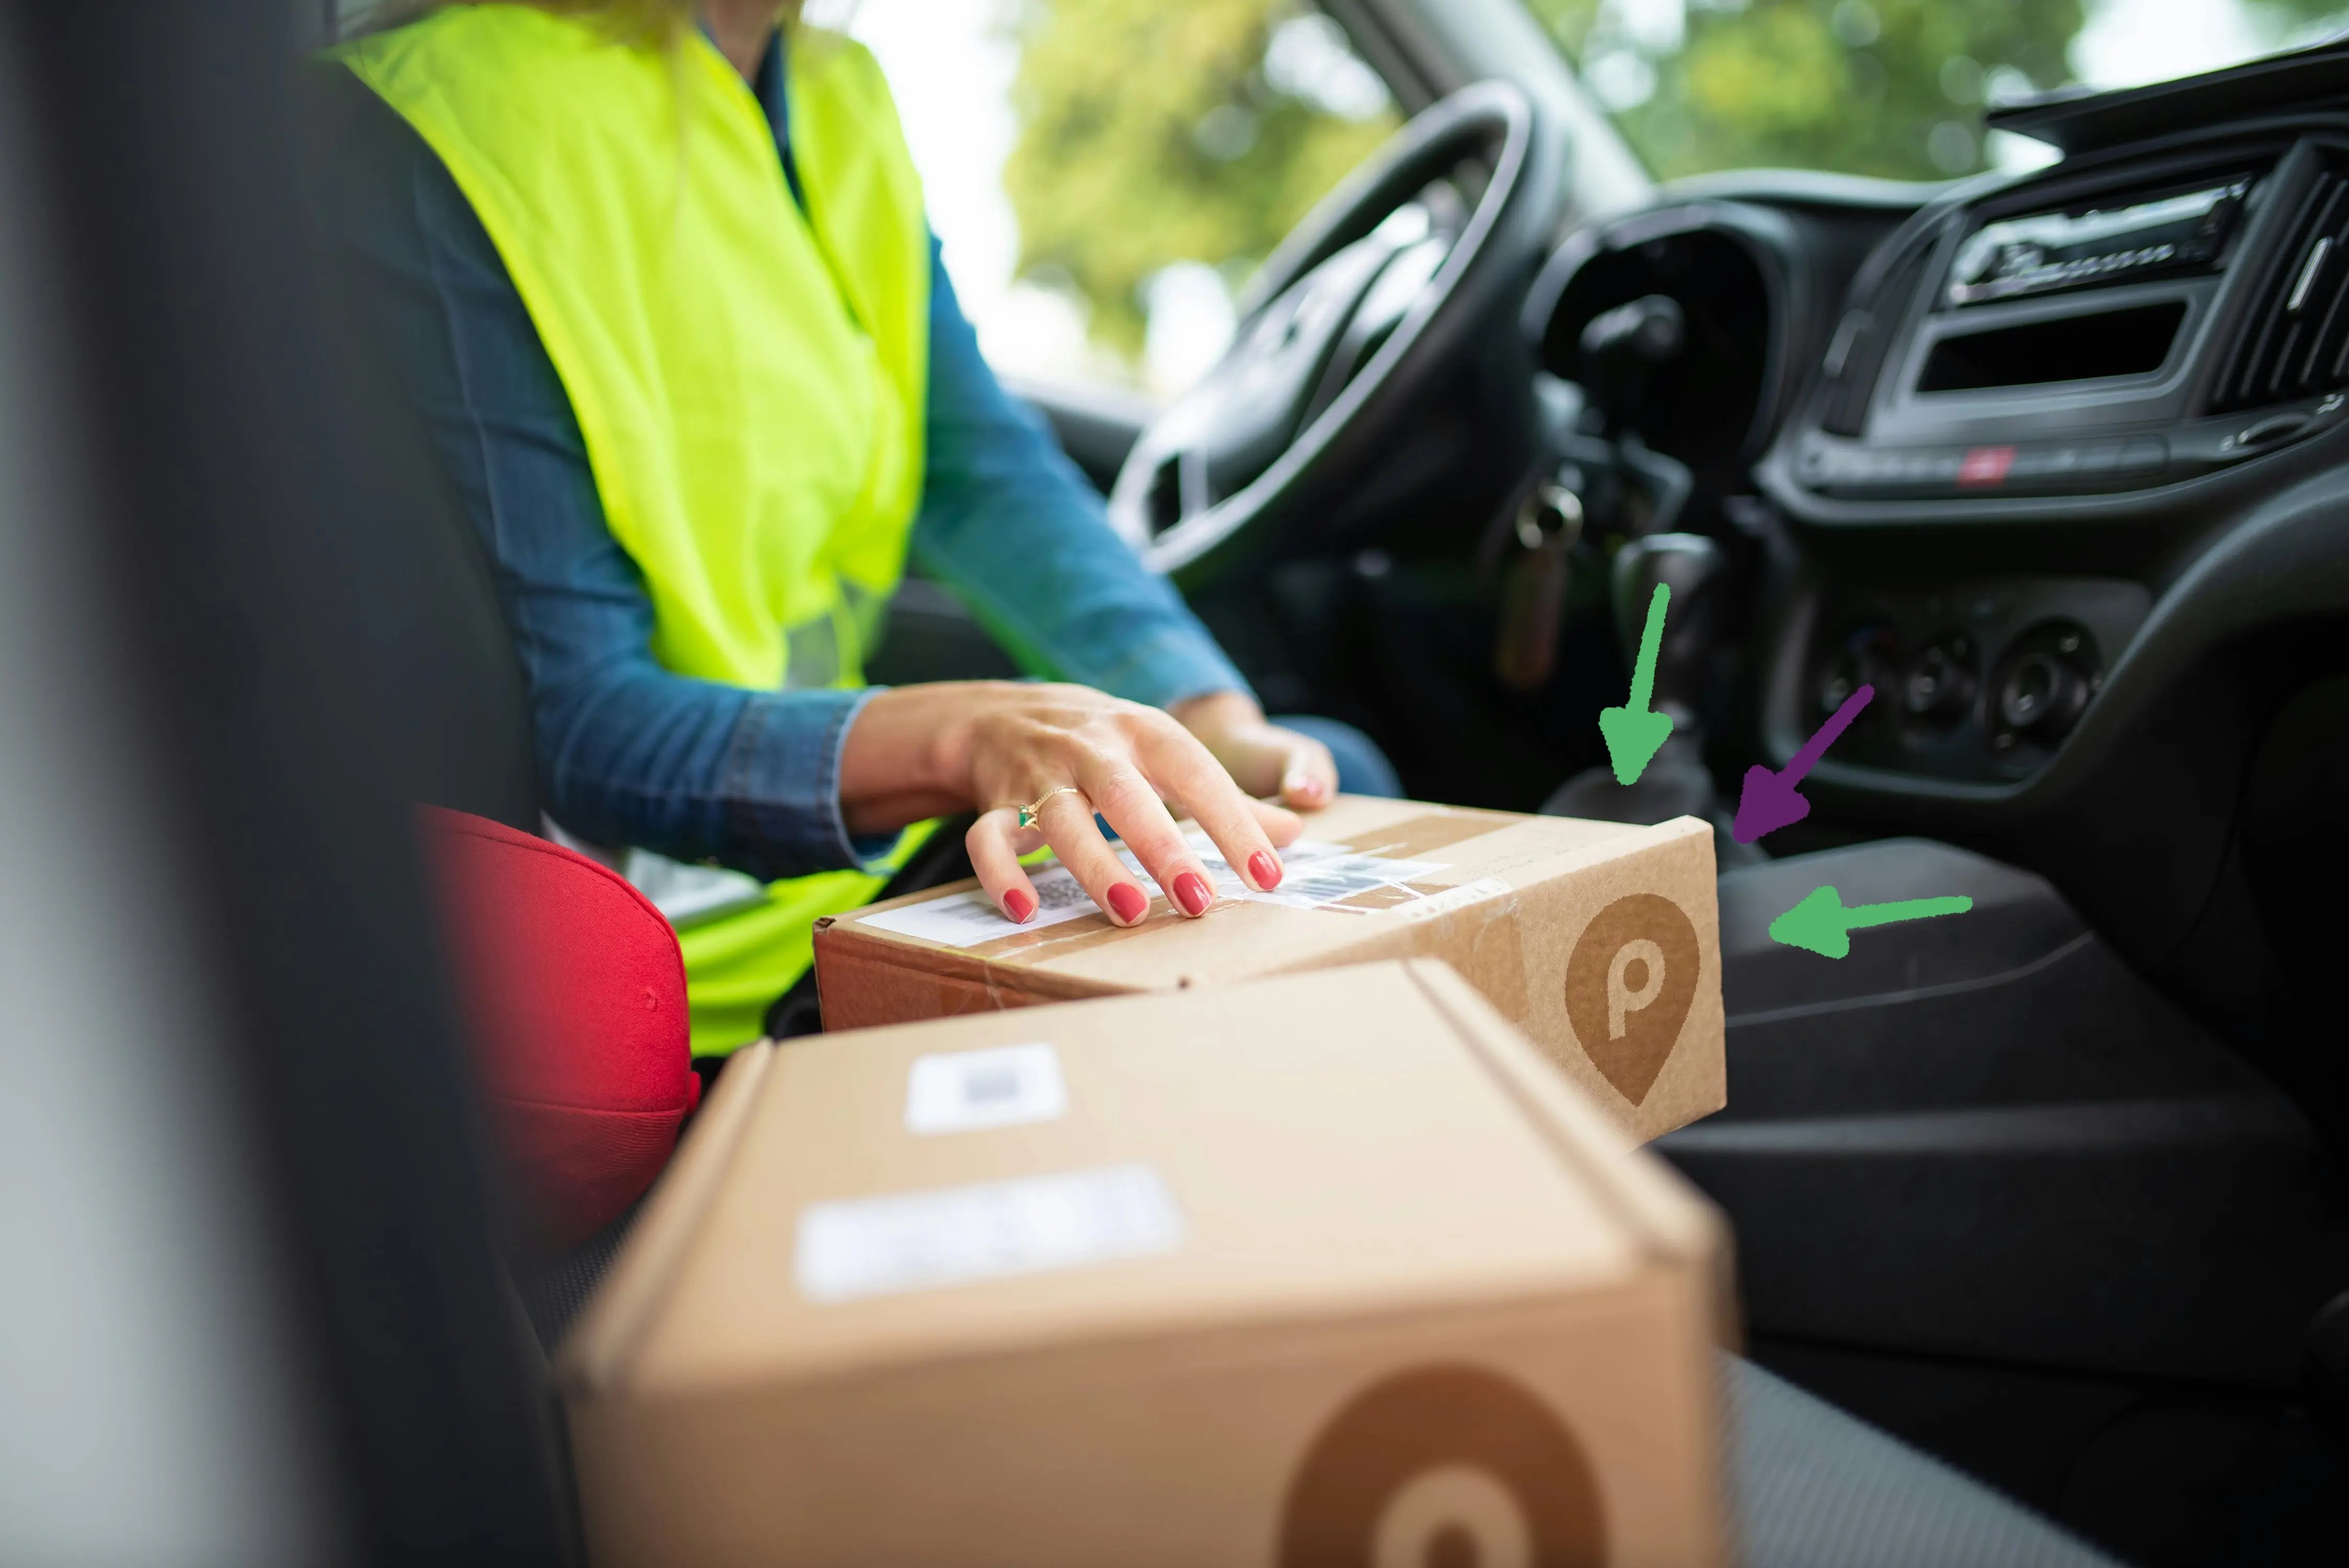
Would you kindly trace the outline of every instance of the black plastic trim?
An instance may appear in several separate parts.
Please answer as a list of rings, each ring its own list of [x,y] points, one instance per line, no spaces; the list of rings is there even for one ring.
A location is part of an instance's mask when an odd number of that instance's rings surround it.
[[[1991,820],[2036,813],[2087,785],[2121,732],[2153,711],[2193,665],[2230,639],[2297,618],[2349,614],[2349,490],[2330,464],[2306,477],[2217,539],[2160,593],[2144,624],[2125,650],[2117,650],[2101,689],[2044,771],[2016,783],[1964,783],[1822,760],[1810,776],[1818,787],[1961,807],[1964,816]],[[1782,764],[1801,743],[1796,677],[1776,683],[1765,717],[1765,749]],[[1798,666],[1809,642],[1810,624],[1805,617],[1799,644],[1789,637],[1775,653],[1777,659]],[[2117,511],[2130,504],[2120,497],[2092,503]],[[2208,480],[2171,489],[2189,491],[2214,488]],[[2349,439],[2327,443],[2349,459]],[[2242,470],[2215,479],[2240,482]]]
[[[1764,354],[1767,371],[1739,451],[1757,452],[1776,428],[1809,366],[1795,363],[1788,348],[1811,305],[1800,242],[1785,215],[1769,208],[1740,201],[1703,200],[1662,205],[1577,230],[1550,254],[1527,292],[1518,325],[1528,345],[1538,359],[1561,299],[1579,271],[1599,254],[1631,250],[1658,240],[1702,232],[1722,233],[1745,251],[1761,276],[1770,310]]]
[[[2179,124],[2209,124],[2244,115],[2349,95],[2349,43],[2335,41],[2190,77],[2107,93],[2056,95],[1988,111],[1986,127],[2028,136],[2072,154],[2137,143]]]

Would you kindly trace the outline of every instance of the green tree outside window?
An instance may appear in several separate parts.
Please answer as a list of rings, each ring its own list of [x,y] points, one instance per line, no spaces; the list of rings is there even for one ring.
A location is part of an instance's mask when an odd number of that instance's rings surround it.
[[[1941,179],[1983,167],[1978,109],[1994,79],[2009,92],[2052,88],[2069,78],[2065,50],[2085,19],[2080,0],[1750,0],[1739,5],[1689,4],[1677,28],[1654,24],[1658,6],[1622,6],[1601,0],[1526,0],[1568,52],[1653,173],[1664,178],[1733,167],[1804,167],[1906,179]]]
[[[1288,0],[1025,0],[1013,15],[1022,56],[1013,90],[1019,136],[1002,177],[1019,224],[1021,275],[1073,288],[1089,305],[1092,336],[1130,361],[1140,352],[1146,323],[1144,287],[1166,265],[1189,260],[1219,269],[1235,284],[1331,188],[1396,129],[1399,118],[1359,62],[1350,79],[1315,80],[1348,60],[1333,24]]]
[[[1400,118],[1330,22],[1299,0],[1004,0],[1021,56],[1012,95],[1019,136],[1002,178],[1019,228],[1019,275],[1071,291],[1086,305],[1092,339],[1132,365],[1144,342],[1150,282],[1174,263],[1206,263],[1235,285],[1337,181],[1396,129]],[[2074,76],[2069,51],[2095,0],[1526,0],[1651,170],[1661,179],[1736,167],[1797,167],[1926,181],[1974,172],[1989,160],[1980,119],[1985,101],[2064,86]],[[2349,16],[2349,0],[2236,0],[2245,16],[2280,46]]]
[[[1746,166],[1809,168],[1925,181],[1973,172],[1988,163],[1979,114],[1984,101],[2055,88],[2073,79],[2070,48],[2086,19],[2082,0],[1524,0],[1578,65],[1583,78],[1653,172],[1662,178]],[[2279,47],[2342,15],[2344,0],[2237,0],[2244,19]],[[2161,26],[2159,8],[2145,6],[2144,26]]]

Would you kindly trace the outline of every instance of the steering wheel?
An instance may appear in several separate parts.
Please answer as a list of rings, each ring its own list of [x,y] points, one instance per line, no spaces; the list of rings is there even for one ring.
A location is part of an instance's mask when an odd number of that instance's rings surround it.
[[[1154,569],[1195,585],[1307,532],[1312,510],[1390,449],[1413,404],[1484,345],[1495,320],[1513,322],[1517,298],[1552,236],[1563,201],[1563,150],[1520,87],[1496,78],[1462,88],[1423,110],[1319,204],[1274,252],[1242,294],[1235,341],[1217,366],[1144,430],[1125,461],[1109,500],[1112,523]]]

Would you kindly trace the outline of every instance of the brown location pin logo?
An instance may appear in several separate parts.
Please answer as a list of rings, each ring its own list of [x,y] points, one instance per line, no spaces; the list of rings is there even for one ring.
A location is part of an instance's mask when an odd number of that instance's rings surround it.
[[[1638,893],[1620,898],[1602,908],[1585,928],[1568,957],[1565,993],[1568,1020],[1585,1052],[1604,1078],[1634,1106],[1643,1102],[1675,1046],[1695,995],[1701,962],[1698,936],[1687,914],[1674,902],[1655,893]]]
[[[1525,1386],[1493,1370],[1466,1365],[1434,1365],[1397,1373],[1361,1391],[1332,1417],[1303,1458],[1285,1501],[1276,1562],[1284,1568],[1598,1568],[1607,1558],[1607,1537],[1595,1474],[1579,1444],[1557,1415]]]

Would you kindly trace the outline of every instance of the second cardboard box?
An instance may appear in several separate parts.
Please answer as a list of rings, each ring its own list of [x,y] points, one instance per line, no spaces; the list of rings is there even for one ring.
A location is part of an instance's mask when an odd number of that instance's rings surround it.
[[[734,1059],[557,1358],[589,1560],[605,1568],[683,1564],[906,1568],[1317,1568],[1390,1563],[1710,1567],[1724,1559],[1713,1342],[1726,1327],[1727,1240],[1717,1216],[1661,1161],[1634,1151],[1453,973],[1414,962],[750,1047]]]

